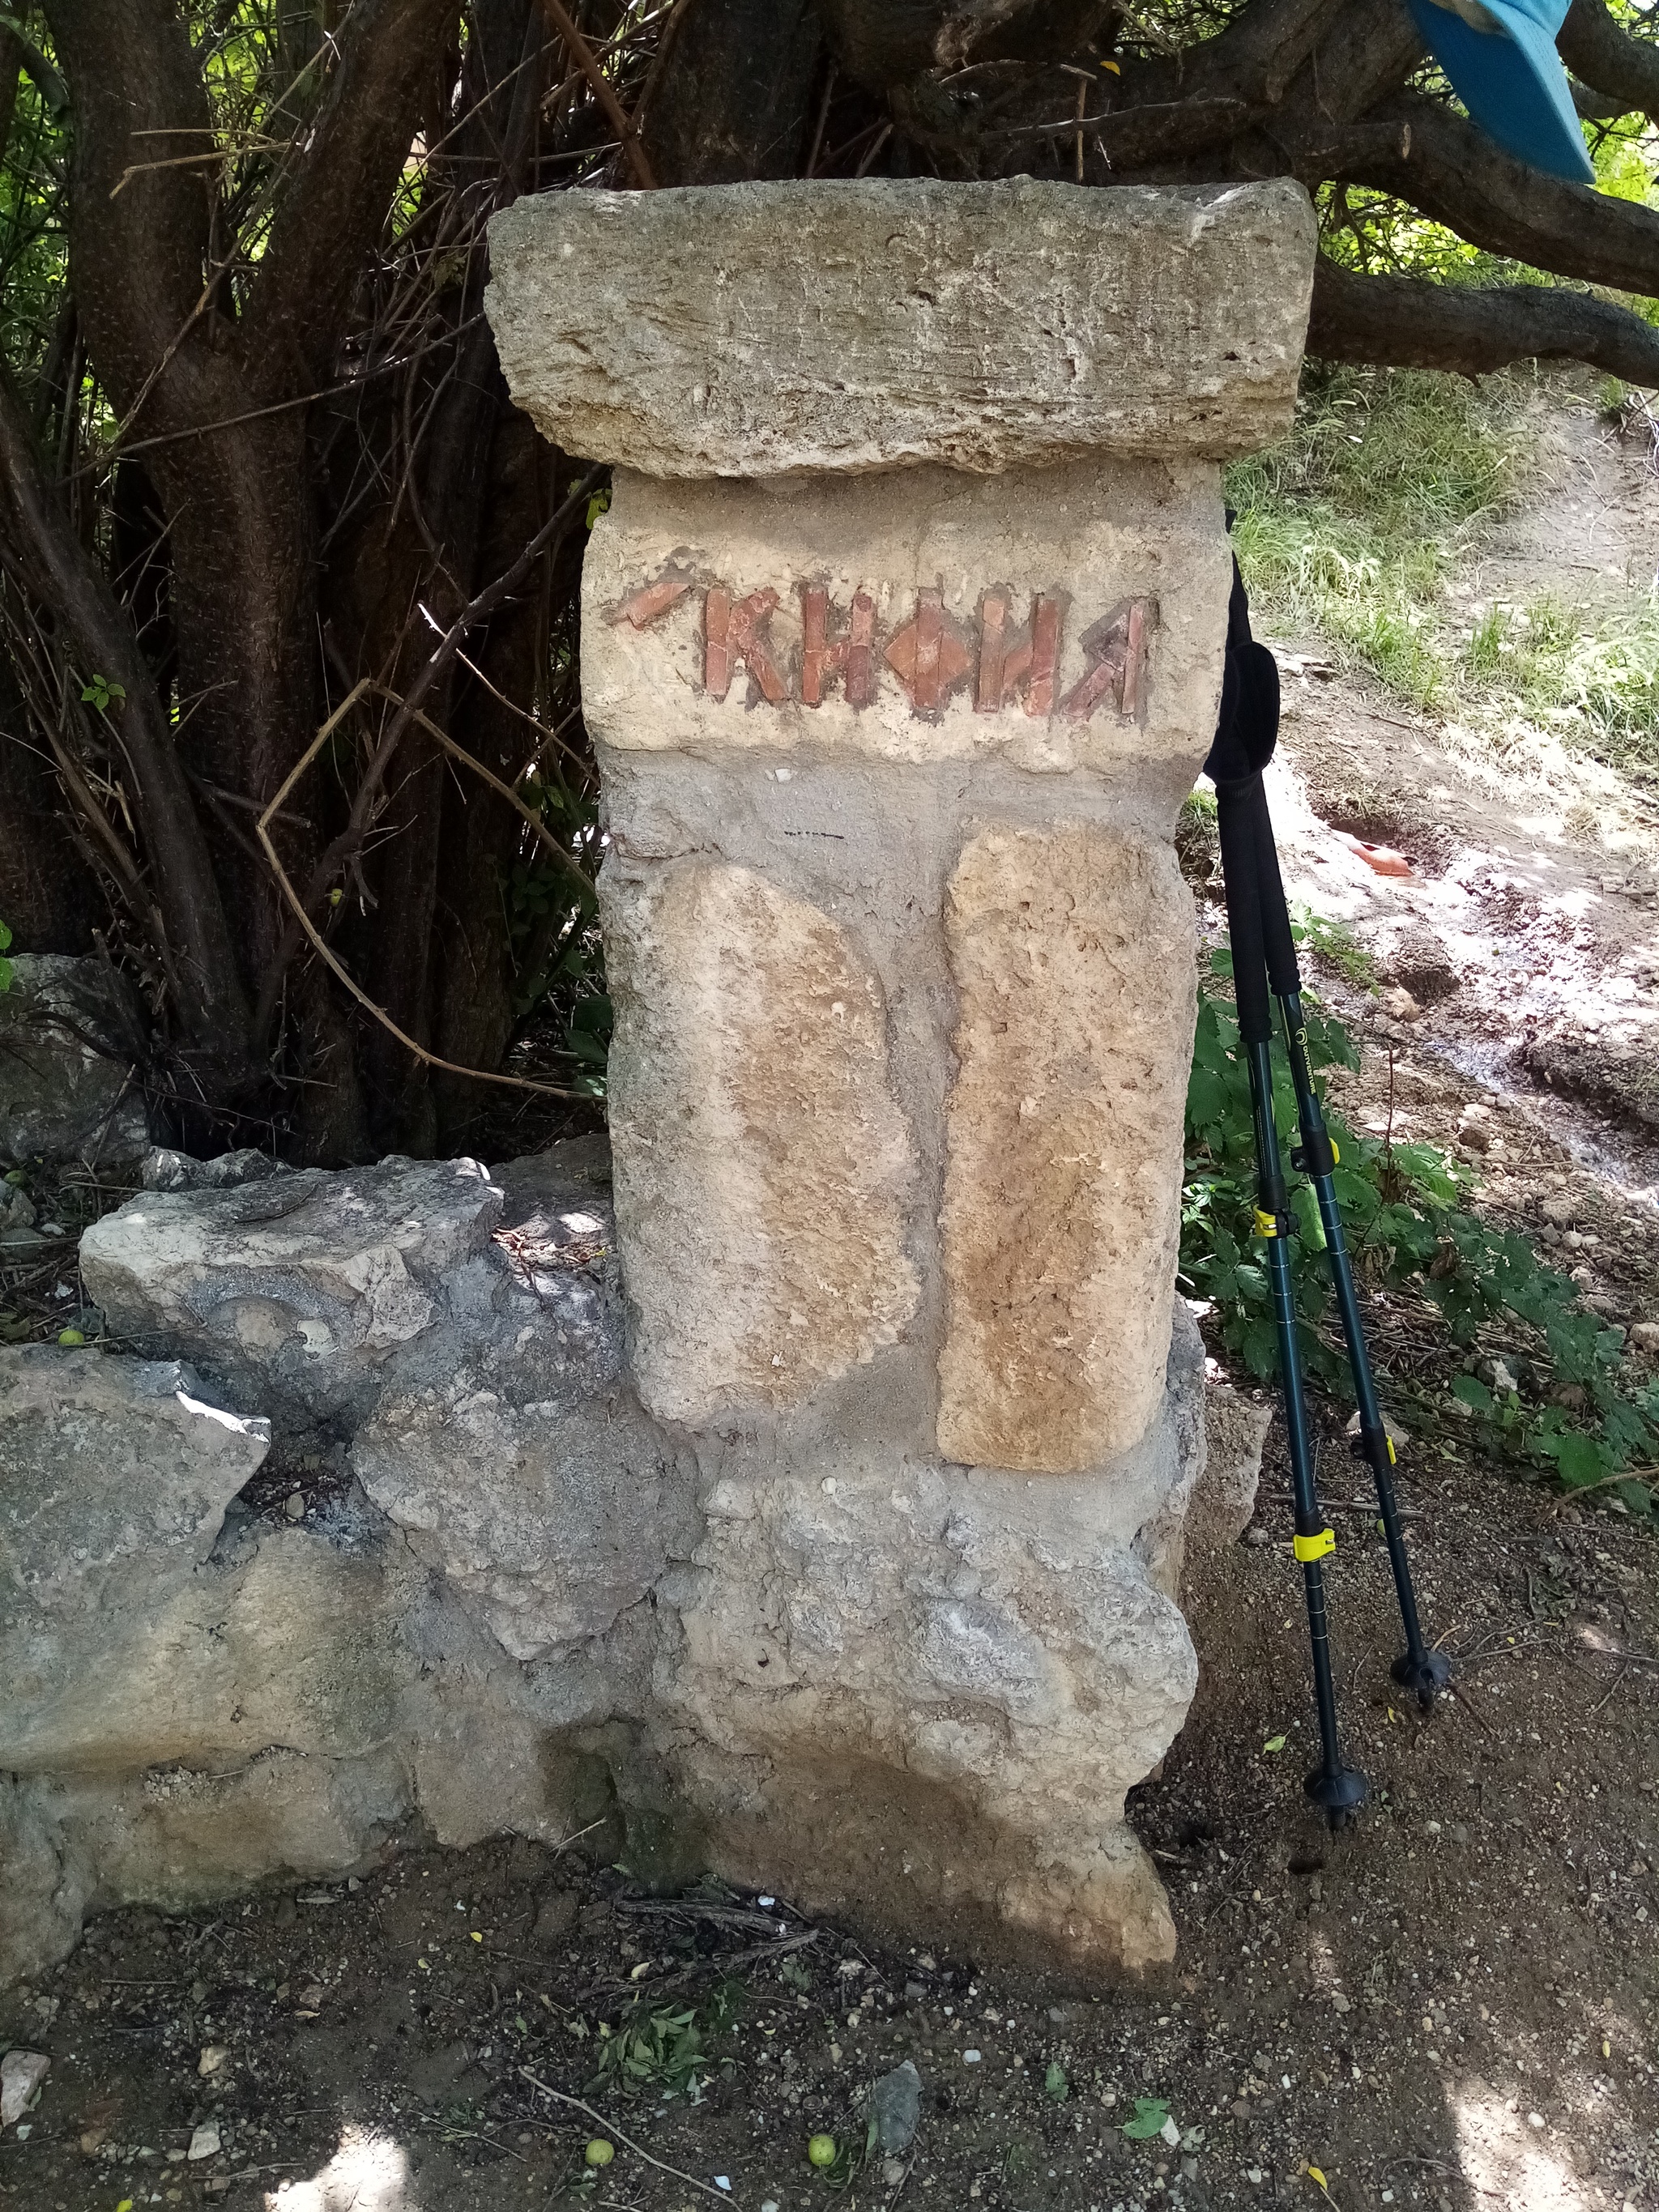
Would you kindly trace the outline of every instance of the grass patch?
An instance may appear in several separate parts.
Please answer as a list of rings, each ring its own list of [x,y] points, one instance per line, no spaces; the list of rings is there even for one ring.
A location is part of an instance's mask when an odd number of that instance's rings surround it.
[[[1449,603],[1446,586],[1481,531],[1517,494],[1535,465],[1539,428],[1538,387],[1526,378],[1495,377],[1480,386],[1437,373],[1311,368],[1307,371],[1292,435],[1279,447],[1233,465],[1226,479],[1241,568],[1263,624],[1282,635],[1316,634],[1417,706],[1491,726],[1520,718],[1550,724],[1563,740],[1630,772],[1659,774],[1659,594],[1651,592],[1609,607],[1548,597],[1478,608],[1473,618]]]

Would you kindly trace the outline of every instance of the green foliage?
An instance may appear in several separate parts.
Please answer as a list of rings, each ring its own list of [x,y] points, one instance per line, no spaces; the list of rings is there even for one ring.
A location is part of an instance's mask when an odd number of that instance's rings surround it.
[[[1270,453],[1237,464],[1228,473],[1229,498],[1238,513],[1233,538],[1256,611],[1282,635],[1316,634],[1416,704],[1498,726],[1518,717],[1549,724],[1562,738],[1626,769],[1659,773],[1659,596],[1650,592],[1622,604],[1573,604],[1550,595],[1456,610],[1445,588],[1478,532],[1516,494],[1534,465],[1538,415],[1535,387],[1520,374],[1490,378],[1479,386],[1449,374],[1309,368],[1291,437]]]
[[[1496,1393],[1473,1373],[1459,1373],[1440,1412],[1468,1425],[1473,1437],[1494,1454],[1553,1468],[1565,1488],[1606,1486],[1632,1510],[1647,1510],[1650,1494],[1640,1480],[1616,1480],[1632,1466],[1651,1467],[1659,1443],[1659,1385],[1630,1386],[1622,1376],[1623,1334],[1580,1306],[1575,1285],[1542,1263],[1523,1236],[1488,1227],[1465,1205],[1466,1178],[1436,1147],[1359,1134],[1333,1113],[1328,1121],[1340,1160],[1333,1177],[1347,1248],[1361,1285],[1408,1292],[1437,1308],[1445,1343],[1464,1367],[1478,1357],[1482,1331],[1502,1329],[1503,1371],[1516,1386]],[[1224,1346],[1263,1381],[1277,1374],[1277,1346],[1267,1276],[1253,1236],[1255,1172],[1249,1078],[1231,1002],[1201,989],[1188,1108],[1181,1270],[1188,1287],[1212,1302]],[[1328,1270],[1316,1260],[1326,1247],[1312,1186],[1293,1175],[1288,1155],[1297,1111],[1287,1060],[1274,1044],[1274,1107],[1301,1246],[1294,1271],[1296,1316],[1304,1371],[1328,1388],[1346,1391],[1349,1370],[1333,1315]],[[1316,1071],[1338,1066],[1358,1071],[1358,1054],[1342,1024],[1315,1011],[1308,1015],[1308,1056]],[[1230,955],[1212,955],[1217,973],[1230,972]]]
[[[1513,492],[1532,457],[1532,434],[1520,390],[1496,379],[1482,390],[1448,375],[1341,369],[1307,371],[1292,435],[1280,447],[1236,465],[1228,474],[1228,497],[1238,513],[1233,539],[1254,604],[1285,635],[1316,631],[1419,704],[1432,704],[1444,694],[1450,670],[1432,617],[1437,596],[1472,529]]]
[[[1169,2106],[1165,2100],[1137,2097],[1134,2100],[1134,2111],[1132,2118],[1121,2124],[1121,2131],[1126,2137],[1139,2141],[1151,2140],[1160,2134],[1169,2116]]]
[[[0,921],[0,994],[9,990],[15,978],[15,966],[9,960],[3,957],[13,941],[11,929]]]
[[[1376,962],[1346,923],[1319,915],[1301,902],[1291,905],[1292,933],[1298,944],[1305,944],[1340,974],[1351,987],[1374,992],[1376,982]]]
[[[601,2043],[598,2075],[589,2087],[635,2095],[647,2089],[672,2096],[687,2092],[705,2064],[703,2045],[695,2008],[675,2009],[664,2006],[647,2011],[637,2005]]]
[[[1070,2084],[1064,2068],[1056,2061],[1052,2061],[1046,2068],[1043,2083],[1045,2093],[1057,2103],[1065,2103],[1070,2096]]]
[[[99,713],[106,712],[112,702],[125,702],[126,696],[125,686],[95,673],[82,688],[81,693],[82,702],[92,704]]]

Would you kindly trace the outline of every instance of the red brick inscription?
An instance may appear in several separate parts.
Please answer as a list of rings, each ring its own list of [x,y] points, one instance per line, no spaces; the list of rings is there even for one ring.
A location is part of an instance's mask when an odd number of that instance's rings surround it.
[[[1116,714],[1133,720],[1138,713],[1144,672],[1147,603],[1137,599],[1119,608],[1085,631],[1080,641],[1092,665],[1064,700],[1061,709],[1071,720],[1087,720],[1103,699],[1109,699]]]
[[[829,603],[827,590],[821,586],[801,586],[803,631],[800,696],[804,705],[815,707],[822,703],[826,683],[840,675],[847,703],[855,707],[867,706],[873,700],[875,680],[874,659],[875,610],[873,599],[861,590],[854,596],[846,635],[830,642],[828,634]]]
[[[940,592],[925,589],[919,592],[915,618],[894,635],[884,655],[910,698],[914,710],[920,714],[935,714],[972,665],[972,658],[957,628],[944,614]]]
[[[769,628],[781,596],[769,586],[737,600],[725,586],[712,583],[703,589],[702,679],[708,696],[723,702],[739,664],[748,672],[750,702],[779,705],[793,695],[805,707],[817,708],[838,681],[847,704],[859,709],[874,702],[881,665],[892,670],[917,715],[935,717],[971,677],[974,711],[994,715],[1018,704],[1027,717],[1046,720],[1054,714],[1069,602],[1061,592],[1035,593],[1024,623],[1015,620],[1013,593],[1002,586],[987,588],[979,603],[976,641],[946,611],[939,588],[919,588],[911,617],[883,643],[878,637],[875,599],[860,588],[843,616],[823,585],[799,585],[801,641],[798,670],[781,665]],[[1081,633],[1085,672],[1057,705],[1066,720],[1086,723],[1103,705],[1122,720],[1139,720],[1145,708],[1150,635],[1158,621],[1155,599],[1127,599]],[[624,598],[611,618],[641,630],[668,613],[692,586],[692,577],[672,567]]]

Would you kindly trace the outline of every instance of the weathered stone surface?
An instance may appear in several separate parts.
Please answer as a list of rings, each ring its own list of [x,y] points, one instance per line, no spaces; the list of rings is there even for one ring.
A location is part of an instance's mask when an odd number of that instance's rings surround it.
[[[1141,762],[1190,757],[1183,793],[1214,732],[1230,569],[1215,471],[1193,460],[1139,465],[1100,459],[983,479],[933,466],[896,475],[813,483],[805,529],[799,484],[653,482],[619,469],[609,513],[594,527],[584,567],[583,705],[589,729],[616,750],[775,752],[905,762],[999,760],[1048,775],[1085,766],[1121,781]],[[735,609],[758,594],[776,598],[751,623],[766,665],[736,651],[710,671],[708,609],[721,592]],[[1139,607],[1140,625],[1132,685],[1091,684],[1105,649],[1101,633]],[[918,691],[906,639],[926,601],[934,601],[944,659],[931,700]],[[655,613],[641,609],[641,591],[665,578],[684,586]],[[1036,641],[1053,664],[1018,672],[1037,616],[1049,626]],[[848,659],[856,604],[870,639],[859,670]],[[825,645],[811,644],[809,623],[821,623]]]
[[[146,1191],[170,1192],[198,1189],[223,1189],[262,1181],[289,1172],[285,1164],[258,1150],[244,1147],[203,1161],[173,1149],[158,1146],[149,1149],[140,1165],[140,1182]]]
[[[138,1902],[172,1911],[239,1893],[274,1879],[342,1877],[371,1865],[405,1826],[414,1810],[406,1759],[398,1746],[337,1759],[271,1747],[240,1767],[218,1771],[179,1764],[118,1775],[77,1774],[40,1795],[74,1857],[95,1868],[96,1881],[86,1910]]]
[[[1146,1431],[1163,1389],[1178,1239],[1183,1109],[1194,1019],[1194,936],[1190,899],[1170,848],[1088,824],[1043,831],[984,830],[966,846],[949,890],[945,922],[960,1002],[941,1224],[948,1319],[940,1361],[939,1450],[970,1465],[1060,1472],[1089,1468],[1129,1448]]]
[[[1088,190],[1020,179],[993,183],[799,181],[642,192],[526,196],[491,222],[488,308],[513,397],[562,449],[662,476],[763,476],[797,471],[865,471],[924,459],[984,472],[1099,451],[1226,455],[1269,442],[1289,428],[1305,331],[1316,234],[1306,193],[1288,181],[1176,190]]]
[[[890,1087],[881,984],[855,943],[829,915],[748,870],[694,859],[641,868],[612,854],[600,881],[608,975],[617,1013],[609,1076],[617,1206],[630,1314],[632,1371],[647,1407],[661,1417],[697,1425],[738,1408],[789,1406],[896,1340],[915,1310],[919,1284],[903,1237],[915,1170],[909,1136]]]
[[[1211,1383],[1203,1395],[1207,1449],[1204,1473],[1193,1496],[1187,1518],[1188,1547],[1217,1548],[1238,1541],[1254,1517],[1264,1445],[1273,1412],[1270,1402],[1248,1396],[1224,1384]]]
[[[93,1884],[83,1856],[65,1847],[57,1825],[44,1805],[39,1784],[0,1773],[0,1985],[46,1972],[65,1957],[76,1940]]]
[[[187,1575],[211,1553],[229,1503],[264,1460],[270,1444],[268,1422],[239,1418],[203,1402],[195,1377],[176,1364],[149,1363],[52,1346],[0,1351],[0,1436],[4,1436],[0,1507],[0,1675],[9,1686],[0,1715],[3,1732],[27,1694],[31,1648],[52,1624],[81,1626],[120,1618],[135,1581],[150,1591],[156,1578]],[[103,1693],[119,1697],[123,1685],[106,1682]],[[0,1751],[0,1765],[21,1763]]]
[[[517,1660],[537,1660],[556,1644],[603,1635],[622,1611],[644,1599],[676,1551],[684,1556],[697,1529],[688,1479],[623,1389],[530,1404],[519,1410],[495,1393],[462,1389],[391,1399],[354,1441],[352,1465],[368,1497],[408,1534],[413,1551],[474,1600],[506,1650]]]
[[[1127,1488],[1158,1501],[1190,1481],[1182,1455],[1196,1425],[1182,1417],[1202,1369],[1188,1358],[1171,1369],[1172,1396],[1126,1469],[1064,1483],[928,1463],[891,1444],[830,1434],[787,1459],[738,1444],[708,1455],[707,1528],[681,1599],[684,1645],[665,1644],[657,1677],[661,1708],[676,1727],[668,1755],[708,1820],[726,1870],[791,1882],[796,1894],[912,1932],[975,1920],[975,1947],[1047,1946],[1096,1966],[1136,1968],[1171,1954],[1175,1936],[1159,1883],[1121,1819],[1124,1793],[1156,1764],[1181,1726],[1197,1672],[1186,1624],[1128,1544],[1120,1506]]]
[[[40,1158],[53,1164],[75,1160],[105,1168],[130,1164],[142,1156],[150,1141],[138,1068],[143,1056],[148,1024],[141,1001],[128,979],[99,959],[53,955],[17,955],[11,988],[0,994],[0,1158],[15,1161]]]
[[[122,1769],[182,1762],[213,1768],[245,1761],[272,1745],[334,1757],[350,1756],[380,1741],[392,1729],[404,1666],[398,1656],[398,1617],[410,1599],[377,1558],[355,1557],[304,1529],[261,1528],[226,1559],[195,1567],[152,1553],[129,1558],[99,1611],[12,1615],[0,1646],[9,1695],[0,1712],[0,1764],[17,1772]]]
[[[94,1224],[81,1240],[82,1269],[89,1292],[118,1334],[185,1352],[227,1380],[242,1396],[280,1412],[283,1401],[322,1415],[365,1405],[391,1355],[431,1331],[441,1317],[451,1279],[486,1250],[502,1210],[501,1192],[473,1161],[426,1163],[394,1159],[338,1175],[309,1170],[228,1189],[145,1193]]]

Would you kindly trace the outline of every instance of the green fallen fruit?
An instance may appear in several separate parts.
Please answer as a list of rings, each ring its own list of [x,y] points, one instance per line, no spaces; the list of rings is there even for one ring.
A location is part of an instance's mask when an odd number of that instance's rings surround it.
[[[830,2135],[820,2133],[811,2137],[807,2148],[807,2154],[810,2163],[816,2167],[825,2168],[834,2164],[837,2155],[837,2147],[835,2138]]]
[[[608,2166],[615,2157],[615,2147],[611,2142],[603,2138],[593,2138],[587,2142],[585,2151],[585,2162],[589,2168],[599,2168]]]

